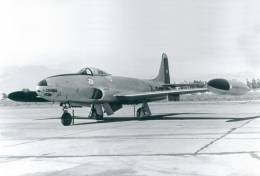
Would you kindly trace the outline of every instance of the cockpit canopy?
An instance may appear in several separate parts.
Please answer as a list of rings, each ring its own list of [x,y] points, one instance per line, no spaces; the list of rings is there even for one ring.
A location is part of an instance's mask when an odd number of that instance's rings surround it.
[[[78,73],[81,74],[93,76],[106,76],[111,75],[97,68],[92,67],[88,67],[86,68],[81,69]]]

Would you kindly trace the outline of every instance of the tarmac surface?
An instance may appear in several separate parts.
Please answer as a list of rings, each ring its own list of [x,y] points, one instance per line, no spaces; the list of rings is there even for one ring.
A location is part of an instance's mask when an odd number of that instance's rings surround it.
[[[133,106],[126,106],[112,117],[107,118],[102,122],[85,118],[88,114],[89,109],[76,109],[75,112],[78,117],[75,121],[75,125],[67,127],[62,126],[59,119],[62,112],[58,105],[34,105],[0,106],[0,175],[7,176],[28,175],[41,176],[45,175],[66,176],[70,175],[113,176],[119,175],[128,176],[164,175],[197,176],[235,176],[239,175],[246,176],[260,176],[260,101],[241,101],[239,102],[188,102],[158,103],[149,105],[155,116],[139,120],[133,117]]]

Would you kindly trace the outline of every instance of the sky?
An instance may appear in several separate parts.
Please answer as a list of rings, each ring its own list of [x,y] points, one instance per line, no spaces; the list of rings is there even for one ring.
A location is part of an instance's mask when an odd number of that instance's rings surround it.
[[[71,72],[75,72],[86,66],[92,66],[100,68],[114,75],[120,75],[144,78],[150,78],[157,75],[162,53],[166,52],[169,58],[171,73],[173,79],[177,80],[191,78],[206,78],[225,74],[249,76],[260,76],[260,15],[259,11],[260,1],[254,0],[195,0],[91,0],[0,0],[0,74],[11,68],[28,68],[41,66],[50,69],[65,70]]]

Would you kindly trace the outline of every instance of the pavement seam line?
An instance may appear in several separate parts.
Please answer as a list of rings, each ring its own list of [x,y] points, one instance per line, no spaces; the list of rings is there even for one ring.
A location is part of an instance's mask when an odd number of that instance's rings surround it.
[[[97,131],[105,129],[109,129],[111,127],[104,127],[106,128],[102,127],[104,128],[99,128],[91,130],[87,130],[87,132],[86,130],[75,133],[72,133],[61,136],[64,137],[71,136],[76,134],[80,134],[84,133],[89,132]],[[19,145],[23,145],[31,143],[39,142],[44,141],[49,139],[34,139],[36,140],[25,142],[19,143],[17,144],[4,146],[7,147],[14,147]],[[128,126],[133,125],[133,123],[130,124],[120,125],[114,127],[114,129],[117,128]]]
[[[230,152],[212,153],[200,153],[196,155],[193,153],[161,153],[147,154],[143,153],[135,154],[104,154],[100,155],[96,154],[86,155],[49,155],[52,153],[49,153],[41,155],[0,155],[0,159],[16,159],[35,158],[59,158],[79,158],[98,157],[144,157],[163,156],[171,156],[175,157],[190,156],[210,156],[214,155],[218,156],[229,155],[248,154],[260,154],[260,151],[241,151],[239,152]]]
[[[231,128],[231,129],[221,136],[212,141],[205,145],[200,148],[196,151],[195,152],[194,154],[196,155],[198,154],[205,149],[212,145],[218,141],[222,139],[236,130],[243,127],[248,124],[255,119],[252,119],[248,121],[237,127],[233,128]]]

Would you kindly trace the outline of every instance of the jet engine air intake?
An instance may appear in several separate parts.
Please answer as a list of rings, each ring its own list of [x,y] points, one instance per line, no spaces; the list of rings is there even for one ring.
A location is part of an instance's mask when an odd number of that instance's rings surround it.
[[[97,99],[95,100],[100,99],[103,97],[103,93],[100,89],[94,88],[93,87],[93,91],[91,99]]]
[[[47,81],[45,80],[43,80],[39,82],[38,85],[39,86],[48,86],[47,83]]]

